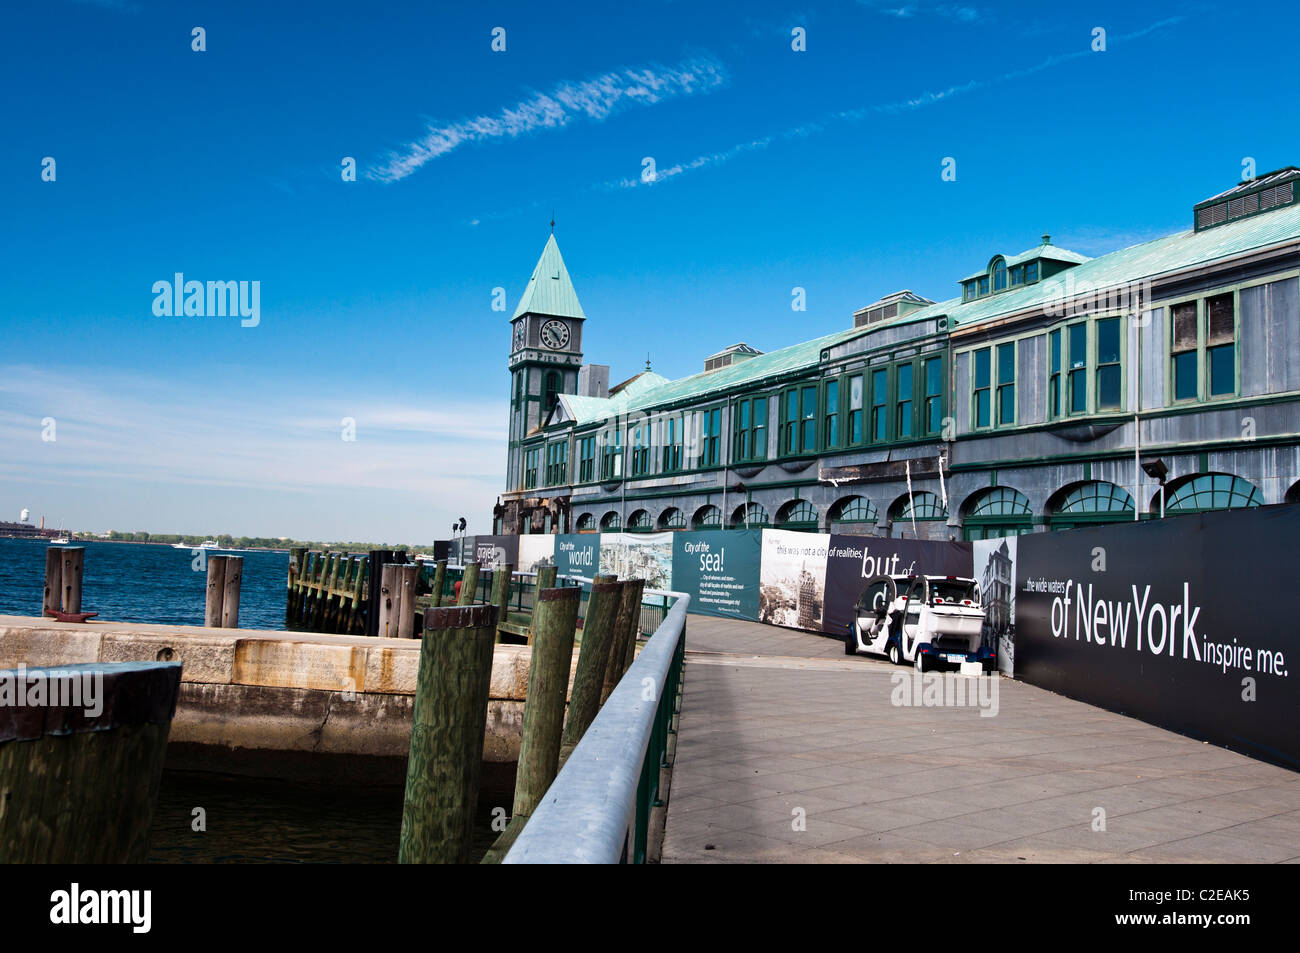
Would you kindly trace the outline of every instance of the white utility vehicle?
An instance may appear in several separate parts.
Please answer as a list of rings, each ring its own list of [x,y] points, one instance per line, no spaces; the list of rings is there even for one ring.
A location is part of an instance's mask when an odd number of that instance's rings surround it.
[[[979,587],[975,580],[956,576],[880,575],[869,580],[858,602],[854,621],[848,624],[845,636],[845,653],[849,655],[865,652],[885,655],[895,664],[911,662],[922,672],[946,664],[980,662],[986,672],[996,671],[996,657],[994,649],[980,645],[985,612],[980,605]]]

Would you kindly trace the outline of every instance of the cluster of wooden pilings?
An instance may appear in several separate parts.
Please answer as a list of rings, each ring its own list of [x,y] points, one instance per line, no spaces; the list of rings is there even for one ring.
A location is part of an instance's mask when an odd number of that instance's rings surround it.
[[[494,580],[491,603],[425,610],[399,854],[402,863],[461,863],[469,861],[478,794],[493,644],[501,638],[503,605],[508,602],[510,569],[502,566]],[[591,585],[571,697],[568,690],[582,594],[581,587],[555,587],[554,566],[539,575],[537,594],[527,636],[532,648],[512,815],[483,863],[499,863],[523,829],[559,771],[634,658],[644,579],[619,581],[612,575],[597,576]],[[461,599],[474,590],[467,586],[461,589]]]
[[[366,613],[368,596],[369,556],[343,553],[310,552],[303,548],[293,548],[290,552],[286,604],[286,629],[339,634],[366,634]]]

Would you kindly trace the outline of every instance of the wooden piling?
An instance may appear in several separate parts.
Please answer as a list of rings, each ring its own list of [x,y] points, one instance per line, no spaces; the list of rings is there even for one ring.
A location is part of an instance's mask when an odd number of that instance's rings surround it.
[[[226,564],[224,557],[207,555],[207,578],[204,623],[205,627],[222,627],[222,606],[224,597]]]
[[[498,617],[499,623],[508,620],[509,603],[514,566],[510,563],[506,563],[493,570],[490,603],[498,607]],[[498,627],[497,641],[500,642],[500,631]]]
[[[356,559],[356,568],[352,585],[352,592],[351,603],[346,623],[343,628],[344,634],[364,634],[365,628],[364,608],[365,602],[365,583],[368,576],[367,557],[359,555]]]
[[[291,547],[289,554],[287,573],[285,625],[287,629],[293,629],[297,622],[297,599],[299,590],[298,585],[306,552],[304,547]]]
[[[226,564],[221,614],[221,628],[239,628],[239,608],[241,595],[242,573],[242,566],[243,556],[224,556]]]
[[[553,565],[544,565],[538,567],[535,579],[533,620],[536,620],[538,600],[543,590],[555,587],[557,581],[558,569]],[[529,645],[533,644],[534,638],[533,628],[531,623],[526,641]]]
[[[66,613],[81,613],[83,572],[85,551],[83,547],[64,547],[60,550],[62,557],[61,584],[63,605],[61,610]]]
[[[553,780],[558,769],[558,759],[572,659],[578,607],[581,590],[575,587],[543,589],[539,594],[534,643],[531,657],[512,815],[531,816]]]
[[[435,569],[432,586],[432,604],[434,608],[442,606],[443,592],[445,582],[447,563],[447,559],[438,559],[435,564]]]
[[[457,605],[466,606],[473,604],[479,575],[480,565],[476,560],[465,564],[461,582],[461,587]]]
[[[646,579],[629,580],[629,585],[635,588],[635,593],[630,597],[632,603],[631,620],[625,643],[622,671],[626,672],[631,666],[635,658],[635,654],[640,628],[643,597],[646,584]],[[625,599],[629,598],[626,594]]]
[[[496,607],[482,606],[432,608],[425,611],[399,849],[400,863],[466,863],[470,856],[481,771],[496,623]]]
[[[604,683],[601,698],[601,706],[606,701],[626,669],[625,661],[629,643],[635,644],[635,633],[638,622],[641,593],[644,587],[644,580],[626,580],[623,585],[619,611],[616,619],[612,644],[605,672]]]
[[[600,704],[606,670],[624,585],[613,576],[597,576],[593,581],[583,626],[579,657],[561,743],[562,752],[576,745],[595,717]]]
[[[179,691],[181,667],[180,663],[138,662],[60,666],[57,674],[45,668],[3,673],[6,680],[25,680],[29,692],[36,677],[44,677],[47,694],[39,705],[30,700],[5,706],[10,717],[0,719],[0,863],[50,863],[73,864],[142,863],[146,858],[170,723]],[[55,678],[68,679],[59,686],[62,704],[51,704],[50,689]]]
[[[61,611],[63,607],[62,575],[63,557],[60,547],[47,547],[46,558],[45,581],[41,616],[45,617],[47,610]]]

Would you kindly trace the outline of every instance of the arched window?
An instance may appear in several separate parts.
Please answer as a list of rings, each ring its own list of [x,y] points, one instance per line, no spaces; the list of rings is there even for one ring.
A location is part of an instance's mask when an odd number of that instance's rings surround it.
[[[1004,290],[1007,286],[1007,272],[1006,263],[1004,259],[1000,257],[995,260],[990,269],[992,274],[993,290],[996,291]]]
[[[1052,529],[1067,529],[1083,525],[1132,521],[1134,512],[1134,502],[1127,490],[1110,482],[1100,481],[1090,481],[1067,486],[1057,493],[1047,504],[1048,522]]]
[[[1230,474],[1215,473],[1198,475],[1178,481],[1166,488],[1166,495],[1165,512],[1193,512],[1259,506],[1264,502],[1257,488],[1249,482]],[[1159,513],[1159,493],[1153,499],[1152,510]]]
[[[603,531],[616,532],[621,529],[621,518],[619,513],[615,511],[608,511],[601,519],[600,526]]]
[[[653,521],[648,511],[641,509],[633,512],[629,518],[628,523],[629,530],[633,532],[649,532],[653,527]]]
[[[579,516],[576,522],[575,527],[576,532],[581,533],[593,532],[595,529],[595,519],[593,514],[589,513],[584,513]]]
[[[680,509],[670,507],[661,513],[658,522],[659,528],[669,530],[685,529],[687,525],[685,517]]]
[[[776,524],[778,528],[794,530],[814,530],[818,528],[818,515],[816,510],[807,500],[793,500],[786,503],[778,510]]]
[[[732,515],[731,524],[733,528],[757,528],[769,525],[767,510],[760,504],[751,502],[737,508]]]
[[[1300,503],[1300,481],[1292,485],[1285,495],[1284,502],[1291,503]]]
[[[705,505],[697,510],[692,519],[692,525],[695,530],[712,529],[721,529],[723,524],[722,512],[717,506]]]
[[[544,404],[543,416],[549,415],[558,400],[561,384],[561,374],[557,371],[550,371],[545,374]]]
[[[907,495],[900,497],[890,509],[891,519],[895,522],[910,522],[913,518],[918,521],[929,520],[947,520],[947,509],[936,494],[928,491],[919,491],[913,493],[910,499]]]
[[[1032,512],[1028,498],[1011,487],[996,487],[977,492],[969,498],[963,508],[964,513],[963,528],[966,540],[976,540],[1024,534],[1032,531]]]
[[[829,518],[832,523],[857,523],[868,522],[875,523],[878,519],[878,512],[874,504],[867,498],[860,496],[850,496],[840,500],[831,508]]]

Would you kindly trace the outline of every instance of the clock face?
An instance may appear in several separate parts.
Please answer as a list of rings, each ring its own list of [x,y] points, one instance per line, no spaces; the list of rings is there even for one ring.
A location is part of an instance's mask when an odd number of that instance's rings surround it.
[[[525,321],[518,321],[514,327],[513,344],[513,349],[517,351],[523,348],[524,342]]]
[[[568,344],[570,337],[569,327],[563,322],[556,320],[549,320],[541,327],[541,341],[549,348],[556,350],[563,348]]]

